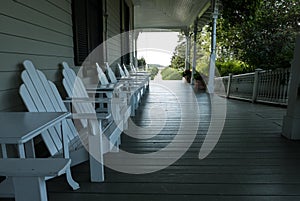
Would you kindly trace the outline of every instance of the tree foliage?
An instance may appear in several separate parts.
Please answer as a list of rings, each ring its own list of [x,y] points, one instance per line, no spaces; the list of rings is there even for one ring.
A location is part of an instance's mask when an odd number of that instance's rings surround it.
[[[185,67],[185,49],[186,45],[185,36],[183,34],[179,34],[178,37],[178,44],[175,49],[175,50],[171,59],[171,67],[177,69],[181,71],[183,71]]]
[[[289,67],[292,59],[296,34],[299,33],[300,11],[300,5],[298,0],[237,0],[233,1],[227,0],[222,0],[223,7],[218,28],[218,42],[221,58],[223,60],[230,58],[238,59],[247,63],[251,66],[257,68],[270,69],[284,67]]]
[[[207,74],[208,72],[208,64],[210,53],[210,33],[209,28],[210,27],[206,26],[201,30],[202,31],[197,33],[197,39],[196,46],[197,44],[196,59],[196,65],[197,63],[196,69],[203,74]],[[183,33],[182,32],[179,36],[178,44],[176,48],[173,56],[171,62],[171,67],[179,70],[182,71],[185,69],[185,59],[186,41],[185,37]],[[193,35],[191,36],[190,53],[191,51],[190,58],[190,67],[192,66],[193,56],[193,50],[194,44]]]
[[[292,61],[296,35],[300,33],[300,0],[221,0],[222,4],[218,21],[217,34],[217,67],[221,75],[225,75],[229,73],[242,73],[252,71],[256,68],[269,69],[290,67],[290,62]],[[210,50],[210,38],[211,25],[204,27],[197,37],[197,70],[203,74],[208,74],[208,70]],[[183,69],[185,62],[185,47],[186,47],[184,35],[182,34],[179,39],[179,43],[172,59],[172,67]],[[189,61],[192,61],[193,53]],[[191,46],[193,48],[193,39]]]
[[[144,57],[140,57],[142,58],[138,59],[138,67],[143,67],[143,69],[146,65],[146,62]]]

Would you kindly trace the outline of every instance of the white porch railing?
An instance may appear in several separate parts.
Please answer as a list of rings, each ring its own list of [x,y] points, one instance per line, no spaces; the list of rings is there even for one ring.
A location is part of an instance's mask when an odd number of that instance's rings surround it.
[[[225,96],[229,98],[234,98],[248,100],[254,102],[261,102],[278,104],[283,105],[287,105],[288,97],[288,92],[290,76],[290,69],[278,69],[274,70],[256,70],[256,72],[237,75],[233,75],[216,78],[215,81],[216,82],[215,93]],[[217,87],[223,83],[225,87],[225,91],[221,92],[221,87]]]

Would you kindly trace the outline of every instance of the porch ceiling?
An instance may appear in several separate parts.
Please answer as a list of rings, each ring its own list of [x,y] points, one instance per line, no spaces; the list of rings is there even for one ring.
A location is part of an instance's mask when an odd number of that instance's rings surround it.
[[[200,24],[205,24],[210,16],[211,10],[211,0],[133,0],[135,11],[135,29],[163,29],[180,30],[188,28],[193,23],[197,16],[200,16]]]

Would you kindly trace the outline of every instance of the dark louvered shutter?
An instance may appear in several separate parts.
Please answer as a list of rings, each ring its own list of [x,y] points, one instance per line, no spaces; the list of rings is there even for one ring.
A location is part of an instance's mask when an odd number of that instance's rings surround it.
[[[130,21],[130,11],[129,7],[125,1],[124,4],[124,29],[125,33],[123,35],[123,53],[122,62],[127,65],[129,65],[130,61],[130,52],[129,54],[130,48],[129,39]]]
[[[102,1],[96,0],[72,0],[73,14],[73,27],[74,47],[75,65],[81,65],[82,63],[93,49],[97,47],[98,45],[102,43],[103,39],[102,12]]]

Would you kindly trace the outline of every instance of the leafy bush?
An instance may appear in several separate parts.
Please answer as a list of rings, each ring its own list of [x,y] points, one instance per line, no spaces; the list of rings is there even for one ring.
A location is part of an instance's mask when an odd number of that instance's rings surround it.
[[[144,68],[146,66],[146,62],[144,58],[145,57],[140,57],[142,58],[138,59],[138,67],[140,67]]]
[[[235,74],[239,74],[251,72],[255,69],[252,68],[248,65],[240,61],[236,60],[230,60],[232,61],[222,62],[217,61],[216,63],[216,67],[218,70],[221,76],[225,76],[229,75],[229,73]]]
[[[203,79],[200,73],[201,72],[195,71],[194,76],[193,76],[195,80],[203,81]]]
[[[171,67],[177,69],[182,70],[180,69],[184,69],[185,65],[185,58],[174,53],[173,57],[172,55],[171,63]]]
[[[182,76],[180,72],[175,69],[171,68],[168,67],[168,68],[163,69],[161,73],[163,81],[164,80],[181,80],[182,78]]]
[[[151,79],[152,81],[157,74],[158,74],[159,70],[156,66],[151,66],[153,67],[148,68],[148,73],[149,71]]]

